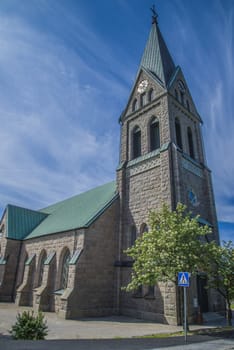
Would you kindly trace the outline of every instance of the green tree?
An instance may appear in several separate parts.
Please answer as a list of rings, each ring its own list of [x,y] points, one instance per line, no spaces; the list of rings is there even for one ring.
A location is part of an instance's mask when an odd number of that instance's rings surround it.
[[[208,286],[213,288],[217,290],[224,298],[226,303],[226,319],[228,325],[232,325],[232,315],[231,302],[234,298],[234,244],[230,241],[228,242],[223,242],[223,246],[213,246],[213,248],[210,252],[210,260],[213,263],[205,266],[205,270],[209,277]]]
[[[206,238],[211,232],[208,226],[201,226],[198,221],[198,217],[192,217],[187,211],[185,206],[179,203],[175,211],[171,211],[165,204],[159,212],[150,212],[150,231],[145,233],[136,240],[134,245],[124,252],[133,259],[133,269],[130,283],[124,289],[128,291],[135,290],[142,285],[154,285],[158,282],[163,281],[172,281],[176,284],[178,271],[187,271],[191,273],[195,273],[203,268],[208,263],[207,258],[207,250],[212,248],[215,244],[215,242],[208,243]]]

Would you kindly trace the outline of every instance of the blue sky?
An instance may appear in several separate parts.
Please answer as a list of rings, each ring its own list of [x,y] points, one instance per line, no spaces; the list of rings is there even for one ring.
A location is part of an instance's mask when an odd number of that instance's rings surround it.
[[[80,0],[1,0],[0,5],[0,138],[1,142],[0,163],[0,215],[8,203],[36,209],[40,208],[114,179],[118,161],[119,135],[118,119],[127,101],[151,26],[151,0],[100,0],[96,1]],[[232,0],[157,0],[156,5],[159,16],[159,25],[175,63],[181,66],[198,110],[204,121],[203,133],[208,165],[212,172],[221,239],[234,239],[234,167],[233,66],[233,20],[234,4]]]

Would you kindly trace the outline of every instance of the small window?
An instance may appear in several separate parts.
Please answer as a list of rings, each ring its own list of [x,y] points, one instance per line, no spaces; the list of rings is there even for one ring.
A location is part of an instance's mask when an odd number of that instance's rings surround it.
[[[142,108],[145,104],[146,106],[146,93],[142,93],[144,94],[141,94],[140,99],[140,104]]]
[[[175,88],[175,97],[177,101],[178,99],[178,92]]]
[[[182,149],[182,143],[181,130],[180,123],[177,117],[175,120],[175,124],[176,138],[176,142],[178,146],[178,147]]]
[[[184,92],[182,91],[180,91],[180,94],[181,104],[184,105]]]
[[[134,99],[133,103],[132,104],[132,112],[136,111],[138,107],[137,103],[137,99]]]
[[[138,157],[141,156],[141,131],[139,127],[138,126],[136,127],[135,128],[133,132],[133,159]]]
[[[155,89],[151,88],[148,93],[148,102],[149,102],[153,101],[154,97],[154,90]]]
[[[135,225],[132,225],[131,228],[131,240],[130,244],[131,246],[134,245],[134,244],[136,240],[136,229]]]
[[[190,127],[189,126],[187,131],[188,139],[189,153],[190,157],[194,159],[195,157],[194,152],[193,137],[192,132]]]
[[[43,281],[44,268],[44,264],[46,260],[47,256],[45,251],[44,250],[41,254],[39,265],[38,276],[38,286],[42,286],[41,285]]]
[[[70,256],[70,252],[68,251],[65,252],[63,259],[62,271],[61,280],[61,289],[65,289],[67,288],[68,280],[69,266],[69,262],[71,257]]]
[[[156,149],[160,148],[160,139],[159,124],[158,120],[155,118],[153,118],[150,124],[150,151],[152,151]]]
[[[190,101],[186,100],[186,103],[188,111],[190,111],[190,107],[189,102]]]

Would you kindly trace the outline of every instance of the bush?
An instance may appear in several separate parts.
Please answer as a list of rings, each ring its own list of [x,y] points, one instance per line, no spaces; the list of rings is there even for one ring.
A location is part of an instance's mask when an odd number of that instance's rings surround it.
[[[19,312],[16,319],[16,323],[12,326],[12,328],[10,332],[12,335],[14,339],[40,340],[44,339],[45,337],[48,333],[48,329],[47,322],[44,318],[44,316],[41,311],[36,315],[35,316],[33,311],[23,311],[21,315]]]

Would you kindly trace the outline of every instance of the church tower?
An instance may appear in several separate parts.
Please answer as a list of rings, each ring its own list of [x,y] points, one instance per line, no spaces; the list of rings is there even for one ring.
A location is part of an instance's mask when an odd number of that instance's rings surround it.
[[[197,111],[181,68],[176,66],[159,29],[156,13],[153,8],[153,16],[152,25],[134,84],[127,105],[120,118],[121,133],[120,163],[117,169],[117,181],[120,198],[120,227],[118,264],[119,268],[118,288],[119,294],[119,310],[123,314],[177,324],[180,320],[178,303],[179,299],[177,289],[171,283],[158,285],[153,288],[144,286],[134,293],[121,292],[121,286],[125,285],[130,281],[131,263],[123,252],[128,247],[132,245],[137,237],[148,229],[148,216],[150,210],[159,210],[165,202],[173,211],[179,201],[185,204],[192,213],[200,215],[200,223],[212,226],[213,237],[219,242],[216,213],[210,171],[206,164],[201,131],[202,119]],[[218,303],[217,298],[205,289],[205,281],[198,278],[193,288],[191,300],[195,299],[202,311],[213,311],[213,305]],[[192,309],[191,314],[196,311]]]

